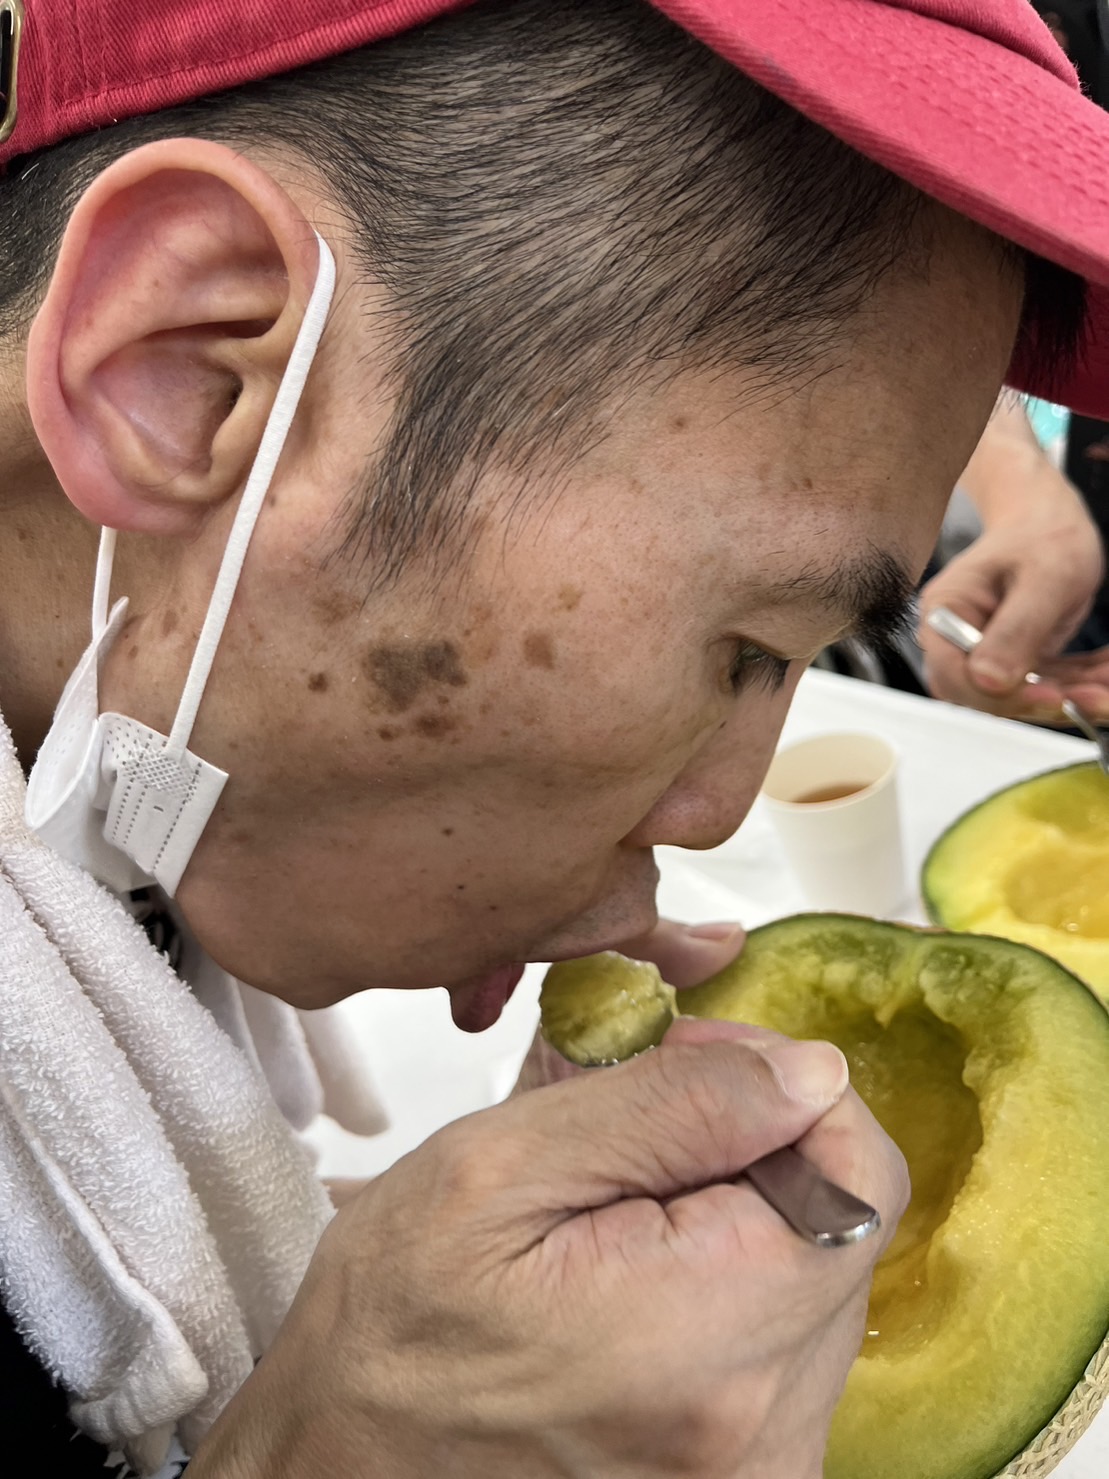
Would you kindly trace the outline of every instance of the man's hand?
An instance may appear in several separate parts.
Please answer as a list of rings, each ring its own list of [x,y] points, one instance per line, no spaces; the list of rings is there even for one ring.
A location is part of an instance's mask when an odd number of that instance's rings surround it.
[[[902,1158],[846,1083],[843,1058],[827,1044],[800,1044],[749,1028],[681,1021],[658,1050],[629,1063],[541,1089],[449,1126],[382,1176],[330,1224],[279,1339],[194,1460],[189,1479],[307,1479],[322,1474],[391,1479],[646,1479],[660,1475],[721,1479],[819,1479],[829,1419],[861,1340],[871,1270],[882,1240],[829,1252],[806,1244],[738,1175],[754,1158],[792,1142],[822,1171],[879,1208],[888,1240],[906,1200],[907,1184]]]
[[[1064,647],[1081,625],[1105,576],[1101,538],[1075,489],[1041,452],[1022,412],[1011,406],[999,408],[962,480],[983,515],[986,532],[923,589],[920,636],[930,689],[937,697],[999,714],[1061,722],[1059,707],[1065,692],[1100,713],[1109,713],[1109,654],[1103,652],[1088,658],[1058,658]],[[981,645],[969,657],[930,631],[922,618],[944,604],[985,633]],[[1041,685],[1025,685],[1024,674],[1036,670],[1046,681]]]

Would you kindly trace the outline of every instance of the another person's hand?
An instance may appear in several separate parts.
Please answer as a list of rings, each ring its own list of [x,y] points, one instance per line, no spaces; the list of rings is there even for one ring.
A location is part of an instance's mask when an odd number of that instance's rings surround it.
[[[1099,712],[1109,712],[1109,653],[1079,658],[1058,657],[1083,622],[1105,575],[1101,538],[1077,492],[1041,451],[1021,410],[999,408],[964,476],[963,484],[982,513],[986,529],[981,537],[922,590],[920,635],[929,686],[937,697],[997,713],[1057,722],[1064,690]],[[982,629],[985,640],[969,657],[928,630],[924,617],[942,604]],[[1024,683],[1025,673],[1036,670],[1047,682],[1033,687]]]
[[[728,1024],[682,1020],[659,1049],[632,1062],[538,1090],[448,1127],[393,1167],[333,1219],[281,1334],[194,1460],[189,1479],[306,1479],[327,1473],[354,1479],[649,1479],[662,1475],[720,1479],[819,1479],[830,1416],[861,1340],[871,1269],[908,1197],[904,1162],[846,1082],[842,1057],[826,1044],[799,1043]],[[825,1173],[880,1208],[884,1237],[833,1252],[799,1239],[738,1174],[755,1158],[792,1142]]]

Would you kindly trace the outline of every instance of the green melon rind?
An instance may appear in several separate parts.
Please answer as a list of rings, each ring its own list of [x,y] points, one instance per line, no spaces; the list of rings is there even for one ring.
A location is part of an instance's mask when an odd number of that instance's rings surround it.
[[[936,889],[936,874],[951,843],[968,823],[982,821],[982,813],[988,811],[1002,798],[1048,777],[1057,777],[1069,772],[1087,771],[1096,768],[1091,762],[1081,762],[1042,772],[994,791],[956,818],[934,842],[923,862],[921,870],[921,892],[926,912],[933,923],[948,928],[957,928],[947,922],[947,915],[952,911],[946,910],[941,896],[943,889]]]
[[[1008,1464],[996,1479],[1044,1479],[1051,1474],[1087,1429],[1104,1405],[1109,1394],[1109,1335],[1101,1347],[1068,1400],[1034,1441]]]
[[[1109,941],[1073,935],[1019,918],[998,898],[975,897],[980,875],[967,876],[966,853],[986,843],[985,829],[992,854],[1004,860],[1008,852],[1009,833],[1013,825],[1011,805],[1021,792],[1034,791],[1066,775],[1097,774],[1097,765],[1085,762],[1047,771],[997,791],[959,817],[932,846],[921,869],[921,893],[930,920],[946,928],[1011,939],[1047,953],[1085,981],[1104,998],[1109,999]],[[1060,831],[1055,838],[1066,846],[1066,834]],[[1045,840],[1051,837],[1050,828],[1045,828]]]
[[[1109,1117],[1103,1110],[1109,1076],[1109,1015],[1082,981],[1043,953],[1007,940],[929,933],[842,916],[815,915],[780,921],[752,932],[740,960],[702,987],[680,993],[681,1010],[694,1015],[727,1016],[797,1034],[797,1012],[772,1009],[768,965],[788,954],[788,976],[808,995],[828,986],[841,993],[854,949],[872,966],[875,1008],[887,1016],[913,999],[918,971],[933,966],[921,989],[933,1013],[957,1027],[966,1017],[967,991],[943,979],[945,958],[963,982],[968,968],[980,963],[976,986],[1003,962],[1005,981],[977,1005],[995,1029],[989,1042],[971,1042],[965,1074],[979,1098],[985,1140],[945,1223],[933,1238],[927,1266],[930,1283],[952,1289],[951,1315],[920,1350],[857,1360],[836,1417],[826,1463],[826,1479],[989,1479],[1030,1442],[1064,1403],[1109,1329],[1109,1242],[1104,1235],[1104,1194],[1109,1182]],[[953,1424],[945,1405],[961,1384],[984,1423]],[[983,1350],[1014,1353],[984,1388]],[[1037,1217],[1006,1224],[1004,1206],[1026,1207],[1036,1197]],[[1068,1256],[1036,1257],[1036,1247],[1046,1236]],[[1074,1193],[1087,1187],[1088,1216],[1074,1218]],[[933,1412],[927,1403],[937,1372],[944,1378]],[[1047,1143],[1041,1133],[1045,1114],[1058,1129]],[[998,1268],[1007,1270],[1010,1298],[997,1285]],[[833,978],[822,987],[820,959],[828,962]],[[954,1449],[939,1450],[943,1434],[953,1434]],[[1035,1057],[1021,1057],[1020,1041],[1036,1048]],[[993,1184],[983,1207],[982,1187]]]

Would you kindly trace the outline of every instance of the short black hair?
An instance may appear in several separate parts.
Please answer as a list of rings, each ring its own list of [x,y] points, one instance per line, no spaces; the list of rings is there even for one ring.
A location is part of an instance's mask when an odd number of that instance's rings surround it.
[[[349,219],[358,260],[393,300],[392,369],[397,398],[386,446],[346,501],[330,547],[362,565],[367,591],[394,579],[414,555],[456,550],[474,485],[491,458],[519,471],[569,462],[600,433],[599,419],[612,397],[694,366],[743,365],[773,378],[812,375],[883,275],[897,263],[927,259],[926,197],[774,98],[641,0],[489,0],[387,42],[73,140],[17,161],[0,182],[0,334],[25,324],[43,288],[70,209],[90,180],[112,160],[145,141],[191,133],[246,148],[274,144],[300,153],[323,173]],[[1084,301],[1080,278],[1012,250],[1015,270],[1026,269],[1025,334],[1043,355],[1061,360],[1077,351]]]

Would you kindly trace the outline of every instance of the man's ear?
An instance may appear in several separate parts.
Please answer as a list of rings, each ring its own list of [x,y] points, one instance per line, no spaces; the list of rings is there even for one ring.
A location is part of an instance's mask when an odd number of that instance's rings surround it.
[[[27,358],[28,406],[41,445],[70,501],[92,521],[115,528],[155,534],[193,534],[212,510],[239,491],[249,471],[319,268],[318,245],[311,227],[291,198],[260,168],[222,145],[184,138],[147,145],[125,156],[95,179],[71,215],[47,294],[30,333]]]

